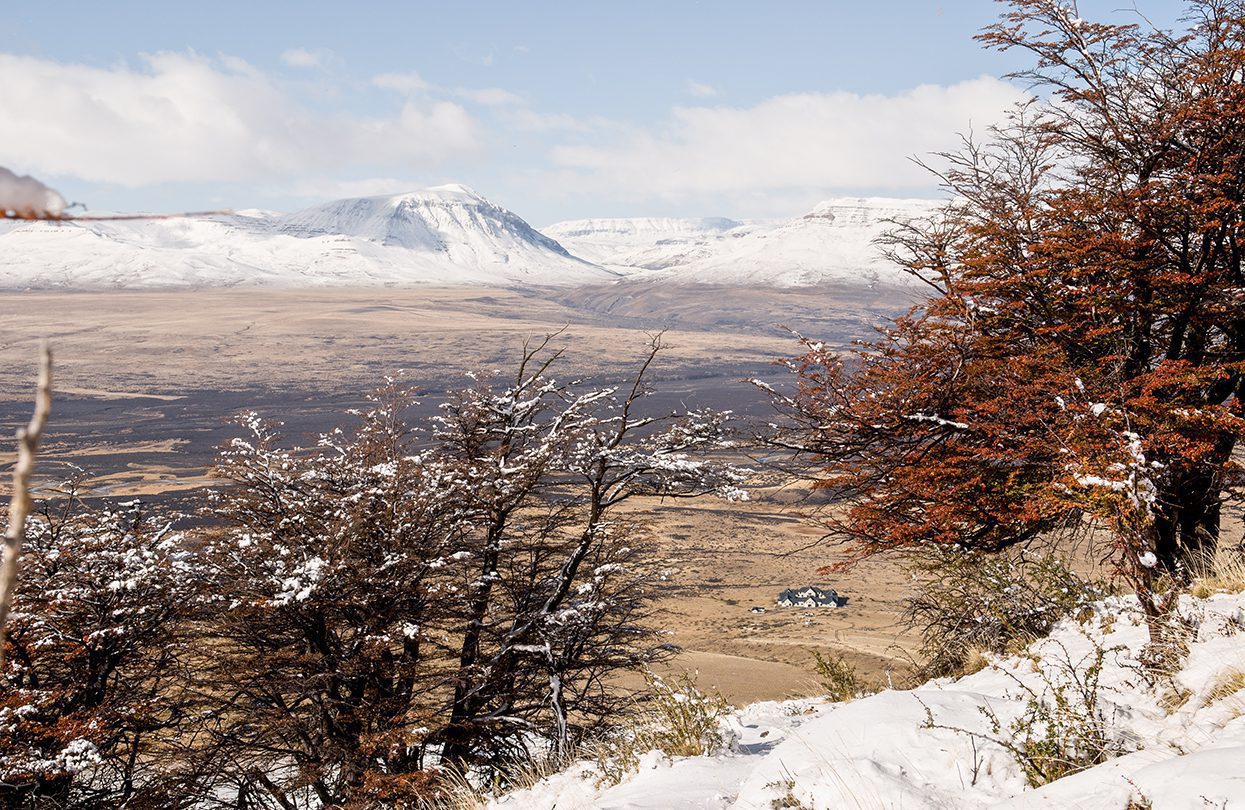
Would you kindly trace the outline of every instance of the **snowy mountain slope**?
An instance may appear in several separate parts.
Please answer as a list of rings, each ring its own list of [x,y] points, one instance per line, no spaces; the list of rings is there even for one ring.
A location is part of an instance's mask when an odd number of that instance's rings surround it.
[[[584,284],[611,280],[616,275],[570,255],[561,245],[531,228],[517,215],[491,203],[466,187],[454,185],[394,196],[344,199],[288,215],[254,211],[223,217],[75,223],[25,223],[0,230],[0,288],[50,287],[83,288],[266,285],[279,286],[445,284],[540,285]]]
[[[0,222],[0,288],[85,288],[265,285],[280,286],[445,284],[456,285],[596,285],[624,277],[667,284],[790,287],[828,283],[860,287],[908,284],[908,278],[883,260],[873,240],[889,226],[886,219],[919,217],[934,212],[938,202],[873,198],[829,200],[800,218],[784,223],[668,218],[590,219],[558,223],[539,233],[514,213],[493,204],[463,185],[448,185],[405,194],[337,200],[287,215],[255,210],[222,217],[102,222]]]
[[[542,229],[543,233],[559,241],[575,254],[595,263],[633,272],[637,269],[661,269],[712,256],[718,250],[717,243],[753,230],[757,225],[724,218],[618,218],[614,219],[589,219],[560,222]]]
[[[681,284],[753,285],[791,287],[830,283],[858,285],[892,284],[907,285],[911,280],[883,259],[873,241],[890,226],[887,220],[916,218],[932,214],[942,203],[929,200],[874,198],[852,198],[827,200],[803,216],[782,224],[735,224],[730,220],[589,220],[560,223],[543,230],[580,255],[639,279]]]
[[[1183,598],[1180,612],[1195,630],[1183,668],[1174,675],[1180,698],[1160,702],[1153,686],[1147,686],[1137,659],[1149,636],[1134,597],[1113,597],[1096,606],[1096,614],[1082,625],[1068,619],[1021,655],[995,660],[992,666],[964,678],[932,681],[912,691],[887,691],[846,703],[802,700],[754,704],[731,715],[724,726],[736,738],[730,749],[715,756],[668,758],[655,752],[642,756],[640,770],[613,787],[600,787],[593,763],[585,762],[494,802],[496,808],[531,810],[570,807],[639,810],[665,808],[730,808],[760,810],[776,807],[930,810],[1061,810],[1074,807],[1089,810],[1245,808],[1245,602],[1245,594],[1218,594],[1205,599]],[[1036,788],[1030,787],[1017,760],[998,740],[1022,743],[1013,725],[1039,697],[1052,704],[1055,692],[1078,701],[1074,677],[1086,684],[1097,661],[1102,660],[1096,697],[1106,731],[1121,755]],[[1035,739],[1040,740],[1046,724],[1038,722]]]

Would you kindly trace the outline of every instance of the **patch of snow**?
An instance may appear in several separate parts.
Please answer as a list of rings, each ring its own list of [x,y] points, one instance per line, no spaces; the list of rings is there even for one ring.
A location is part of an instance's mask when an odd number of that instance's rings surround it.
[[[1245,594],[1218,594],[1205,599],[1182,597],[1180,611],[1197,628],[1185,663],[1175,680],[1190,692],[1187,702],[1169,712],[1142,679],[1137,660],[1149,637],[1139,607],[1133,597],[1112,597],[1094,606],[1095,616],[1083,625],[1067,619],[1024,654],[995,660],[991,667],[957,680],[939,679],[907,691],[890,690],[846,703],[811,700],[759,703],[737,710],[724,721],[733,747],[717,756],[669,758],[654,752],[642,757],[640,770],[616,785],[598,785],[593,764],[583,761],[528,788],[495,800],[490,807],[529,810],[575,807],[627,810],[666,808],[728,808],[766,810],[791,799],[816,810],[845,807],[900,808],[911,810],[998,808],[1030,810],[1078,807],[1100,810],[1125,810],[1130,801],[1165,810],[1213,807],[1231,810],[1245,805],[1245,689],[1227,697],[1212,691],[1225,675],[1245,670]],[[1092,659],[1104,649],[1099,698],[1111,732],[1134,751],[1034,789],[1013,757],[997,740],[1024,711],[1030,693],[1045,695],[1067,670]],[[1002,731],[992,730],[988,713],[999,719]]]

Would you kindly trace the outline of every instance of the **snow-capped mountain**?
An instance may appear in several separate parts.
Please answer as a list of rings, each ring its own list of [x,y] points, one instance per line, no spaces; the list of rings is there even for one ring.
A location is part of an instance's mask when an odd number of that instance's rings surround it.
[[[890,226],[889,220],[905,220],[931,215],[942,203],[929,200],[874,198],[828,199],[803,216],[782,224],[751,223],[746,225],[728,220],[586,220],[560,223],[543,229],[577,253],[625,273],[631,278],[682,284],[756,285],[786,287],[833,283],[869,285],[909,283],[907,277],[883,259],[874,240]]]
[[[888,227],[887,220],[927,216],[940,204],[932,201],[873,198],[828,200],[803,216],[788,222],[664,218],[590,219],[562,222],[538,232],[516,215],[461,185],[447,185],[399,195],[342,199],[288,214],[251,210],[229,216],[122,221],[34,222],[0,221],[0,288],[117,288],[260,285],[293,287],[431,284],[496,286],[595,285],[622,278],[663,283],[790,287],[830,283],[866,286],[906,283],[906,277],[883,259],[873,240]]]
[[[575,254],[598,264],[617,267],[625,272],[640,269],[656,270],[683,264],[713,255],[715,251],[715,243],[724,238],[743,235],[756,226],[725,218],[616,218],[612,219],[589,219],[560,222],[542,229],[543,233],[559,241]]]
[[[287,215],[256,211],[221,217],[123,221],[13,224],[0,229],[0,286],[8,288],[47,287],[84,288],[264,285],[279,286],[445,284],[472,284],[502,286],[582,284],[612,280],[616,274],[574,257],[554,240],[535,231],[517,215],[491,203],[465,186],[449,185],[401,195],[343,199]]]

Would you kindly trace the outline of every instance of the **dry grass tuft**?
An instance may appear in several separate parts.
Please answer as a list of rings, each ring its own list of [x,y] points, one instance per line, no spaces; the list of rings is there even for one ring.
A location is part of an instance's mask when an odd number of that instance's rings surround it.
[[[654,750],[669,756],[702,756],[718,752],[727,742],[721,728],[721,721],[731,708],[717,692],[706,693],[696,685],[694,677],[686,673],[666,679],[647,672],[648,691],[645,699],[638,704],[637,718],[632,728],[593,743],[590,754],[595,756],[601,785],[616,784],[638,768],[641,755]]]
[[[1157,704],[1169,715],[1175,712],[1187,703],[1193,694],[1190,690],[1170,684],[1157,695]]]
[[[1194,581],[1190,587],[1190,594],[1198,598],[1206,598],[1217,593],[1228,593],[1233,594],[1245,591],[1245,548],[1237,547],[1221,547],[1199,567],[1204,573]]]
[[[1238,669],[1230,669],[1220,673],[1214,684],[1208,692],[1206,698],[1206,706],[1231,697],[1245,689],[1245,671]]]

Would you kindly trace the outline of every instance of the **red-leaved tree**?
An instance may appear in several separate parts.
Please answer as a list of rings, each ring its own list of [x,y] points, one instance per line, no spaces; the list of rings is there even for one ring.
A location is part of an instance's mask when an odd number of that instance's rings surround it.
[[[1009,13],[979,37],[988,47],[1027,51],[1033,67],[1020,73],[1039,93],[983,142],[967,139],[940,174],[953,199],[933,220],[899,223],[883,243],[890,256],[933,289],[932,297],[845,357],[809,340],[797,362],[798,392],[779,401],[795,421],[777,440],[813,455],[824,487],[845,497],[849,506],[831,519],[831,533],[853,542],[857,555],[931,545],[992,552],[1094,525],[1107,529],[1119,574],[1135,588],[1147,613],[1157,621],[1171,609],[1177,588],[1218,545],[1222,504],[1239,490],[1241,470],[1232,454],[1245,423],[1241,419],[1245,354],[1245,291],[1239,235],[1245,187],[1245,7],[1226,0],[1194,0],[1188,4],[1187,30],[1179,34],[1082,20],[1068,4],[1043,0],[1011,0]]]

